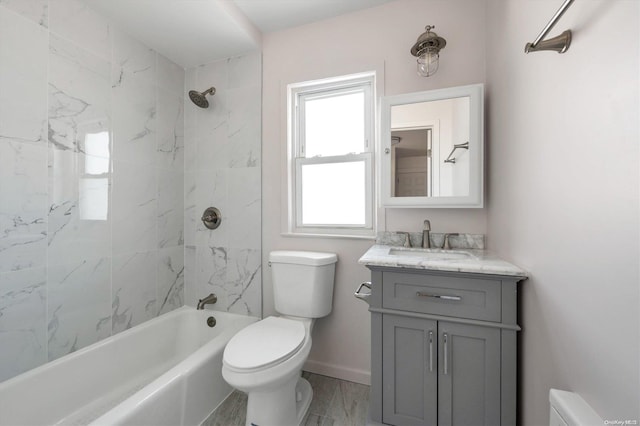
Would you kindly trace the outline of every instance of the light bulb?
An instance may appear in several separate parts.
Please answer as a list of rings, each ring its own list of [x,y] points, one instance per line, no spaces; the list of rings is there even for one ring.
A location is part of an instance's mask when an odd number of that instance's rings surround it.
[[[417,69],[418,75],[424,77],[428,77],[436,73],[438,69],[439,65],[439,53],[434,53],[428,52],[419,56],[417,60]]]

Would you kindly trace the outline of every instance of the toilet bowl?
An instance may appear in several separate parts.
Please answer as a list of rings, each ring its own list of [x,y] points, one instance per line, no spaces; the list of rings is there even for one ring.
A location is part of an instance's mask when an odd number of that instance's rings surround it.
[[[269,264],[272,269],[275,306],[281,316],[270,316],[243,329],[230,340],[224,351],[222,373],[225,380],[233,387],[248,394],[246,425],[273,426],[299,425],[309,407],[313,394],[310,384],[300,376],[302,367],[310,352],[312,343],[311,334],[315,318],[327,315],[331,312],[336,255],[331,253],[280,251],[270,253]]]
[[[225,380],[235,388],[250,395],[247,408],[247,425],[296,425],[300,423],[310,404],[312,397],[311,386],[300,375],[302,367],[308,356],[311,348],[310,320],[303,321],[278,317],[270,317],[245,328],[230,341],[224,353],[222,374]],[[261,343],[267,343],[268,347],[265,351]]]

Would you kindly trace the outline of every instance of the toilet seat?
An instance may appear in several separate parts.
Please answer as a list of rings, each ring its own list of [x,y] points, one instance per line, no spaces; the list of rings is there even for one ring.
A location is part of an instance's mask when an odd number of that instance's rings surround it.
[[[305,342],[306,332],[303,322],[284,318],[272,316],[251,325],[243,329],[230,340],[225,349],[223,357],[223,362],[226,367],[236,371],[248,372],[268,368],[278,364],[290,358],[298,352]]]

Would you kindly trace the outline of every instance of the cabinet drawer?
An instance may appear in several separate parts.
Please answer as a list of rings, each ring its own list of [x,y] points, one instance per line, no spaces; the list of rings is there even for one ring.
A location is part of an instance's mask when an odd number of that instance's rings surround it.
[[[388,272],[383,272],[382,303],[384,308],[403,310],[430,314],[499,322],[501,321],[501,282],[496,280],[490,280],[471,278],[448,277],[435,275]]]

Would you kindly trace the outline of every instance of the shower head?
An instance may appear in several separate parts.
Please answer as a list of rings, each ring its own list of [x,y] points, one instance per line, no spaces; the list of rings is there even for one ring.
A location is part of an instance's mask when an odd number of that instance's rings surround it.
[[[209,104],[208,100],[206,99],[206,95],[209,94],[214,95],[216,90],[214,87],[212,87],[203,92],[199,92],[194,90],[189,91],[189,96],[192,102],[197,106],[201,108],[208,108]]]

